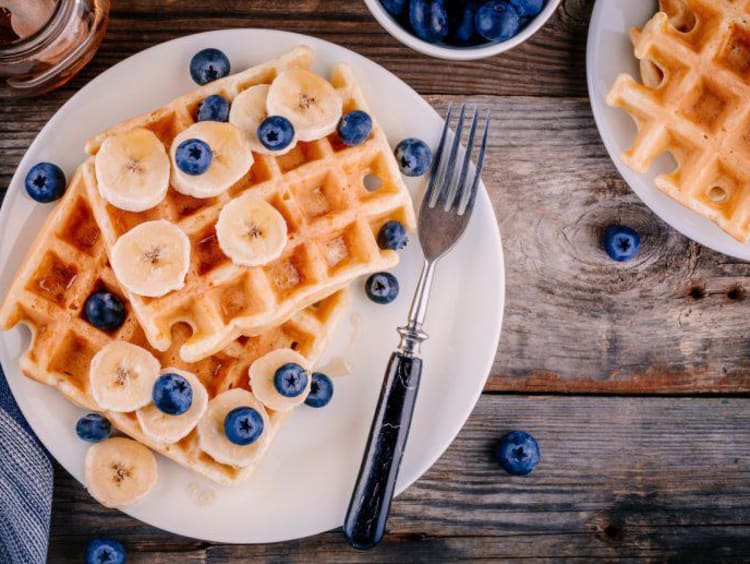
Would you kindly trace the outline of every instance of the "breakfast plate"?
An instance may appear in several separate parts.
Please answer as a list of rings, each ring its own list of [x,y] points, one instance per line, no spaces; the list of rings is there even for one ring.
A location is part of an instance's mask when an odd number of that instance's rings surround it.
[[[682,205],[657,189],[654,180],[660,174],[673,170],[676,164],[668,154],[657,159],[646,174],[639,174],[628,168],[621,160],[620,154],[630,147],[635,137],[636,127],[630,116],[621,109],[610,107],[606,104],[607,94],[620,73],[626,73],[638,78],[639,69],[628,34],[630,28],[643,26],[658,10],[656,1],[608,0],[598,0],[594,8],[588,32],[586,65],[589,95],[595,120],[606,148],[621,175],[638,196],[657,216],[687,237],[705,246],[724,254],[745,260],[750,260],[750,245],[739,242],[709,220]]]
[[[397,343],[396,327],[404,322],[422,261],[415,235],[394,272],[401,285],[401,295],[387,307],[367,301],[360,280],[351,287],[352,300],[325,351],[320,367],[349,363],[351,373],[335,379],[335,398],[324,410],[298,409],[290,416],[256,473],[244,484],[224,488],[159,456],[159,480],[148,496],[125,509],[128,514],[154,526],[183,535],[218,542],[251,543],[284,541],[314,534],[341,526],[359,464],[388,357]],[[442,128],[441,117],[407,85],[378,65],[344,48],[310,37],[278,31],[245,29],[217,31],[185,37],[144,50],[106,71],[72,97],[43,128],[20,163],[0,210],[0,292],[3,296],[51,207],[33,202],[23,191],[23,178],[34,162],[54,161],[70,176],[84,158],[85,140],[121,120],[150,110],[195,87],[186,69],[193,54],[206,47],[219,48],[229,56],[234,72],[276,57],[301,43],[315,50],[315,70],[325,75],[335,63],[348,62],[361,84],[374,115],[393,145],[405,137],[420,137],[434,146]],[[439,265],[426,325],[431,338],[423,348],[425,372],[396,491],[401,492],[426,471],[446,449],[468,417],[481,392],[495,356],[504,306],[504,271],[500,235],[489,198],[483,189],[471,222],[458,248]],[[0,360],[18,404],[40,440],[67,471],[83,482],[86,444],[75,436],[75,421],[84,413],[53,390],[22,376],[17,361],[29,343],[29,330],[18,328],[0,335]],[[415,202],[419,202],[424,182],[409,182]]]

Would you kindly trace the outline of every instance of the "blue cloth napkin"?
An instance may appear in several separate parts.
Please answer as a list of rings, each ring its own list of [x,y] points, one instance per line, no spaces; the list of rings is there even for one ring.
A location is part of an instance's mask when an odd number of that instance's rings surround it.
[[[53,469],[45,449],[39,443],[14,400],[0,366],[0,562],[30,564],[45,563],[49,536],[50,515],[53,489]]]

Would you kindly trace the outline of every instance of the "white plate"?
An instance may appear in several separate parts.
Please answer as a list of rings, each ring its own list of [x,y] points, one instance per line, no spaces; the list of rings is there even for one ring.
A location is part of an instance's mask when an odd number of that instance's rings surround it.
[[[624,72],[638,78],[639,70],[628,35],[628,30],[634,26],[641,27],[657,10],[657,2],[650,0],[598,0],[594,8],[589,28],[586,60],[589,95],[595,120],[604,143],[619,172],[644,203],[664,221],[690,239],[719,252],[745,260],[750,260],[750,245],[740,243],[707,219],[683,206],[657,189],[653,181],[659,174],[673,170],[675,165],[670,156],[664,155],[655,162],[647,174],[641,175],[629,169],[620,159],[620,153],[631,146],[636,132],[635,124],[626,112],[606,105],[606,96],[617,75]]]
[[[357,471],[388,356],[397,343],[396,326],[404,323],[422,257],[415,237],[395,272],[401,283],[401,294],[391,306],[379,306],[364,299],[361,280],[353,284],[354,304],[342,320],[324,359],[344,354],[353,365],[353,375],[335,381],[336,391],[331,405],[319,411],[302,406],[293,413],[250,482],[233,488],[218,486],[160,457],[158,485],[145,499],[127,509],[127,513],[147,523],[182,535],[220,542],[252,543],[281,541],[315,534],[341,525]],[[203,47],[218,47],[228,54],[235,71],[268,60],[303,42],[315,48],[317,70],[323,73],[342,60],[351,64],[369,99],[374,114],[394,144],[406,136],[417,136],[435,145],[443,123],[437,113],[407,85],[378,65],[344,48],[310,37],[274,31],[245,29],[212,32],[186,37],[150,48],[114,66],[78,92],[44,127],[19,165],[0,212],[0,290],[3,296],[50,207],[32,202],[23,192],[23,177],[35,161],[48,160],[61,164],[69,178],[84,156],[84,140],[119,120],[150,110],[193,88],[187,70],[190,57]],[[479,396],[494,359],[500,331],[504,299],[504,272],[499,231],[489,199],[484,189],[464,238],[439,267],[425,328],[433,337],[425,343],[422,385],[397,488],[400,493],[428,469],[444,451],[461,428]],[[52,390],[20,375],[17,360],[28,343],[28,331],[18,328],[0,335],[0,359],[17,402],[38,436],[56,459],[78,480],[82,480],[86,444],[76,438],[73,425],[82,412]],[[361,318],[358,331],[353,331],[352,316]],[[414,186],[416,197],[423,185]]]

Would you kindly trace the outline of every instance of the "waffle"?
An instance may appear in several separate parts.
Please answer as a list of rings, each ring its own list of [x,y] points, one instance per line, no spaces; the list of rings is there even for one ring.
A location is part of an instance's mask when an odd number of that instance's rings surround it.
[[[113,273],[108,266],[106,252],[87,199],[83,174],[80,169],[72,179],[64,197],[50,215],[23,263],[0,311],[0,328],[7,330],[19,323],[29,325],[32,333],[31,345],[19,360],[22,372],[36,381],[57,388],[68,400],[88,409],[99,411],[89,388],[88,374],[90,358],[111,340],[120,339],[145,347],[157,357],[163,367],[176,367],[195,373],[206,387],[210,398],[232,387],[249,387],[247,369],[255,359],[274,348],[292,347],[315,363],[338,315],[346,303],[345,294],[338,292],[297,313],[286,322],[251,338],[238,338],[222,351],[199,362],[187,363],[179,358],[178,349],[190,335],[190,329],[181,323],[173,328],[172,346],[164,352],[151,349],[128,304],[126,321],[117,332],[106,332],[95,328],[84,319],[82,310],[86,299],[93,292],[103,288],[122,296]],[[216,462],[199,449],[196,430],[174,445],[159,445],[143,434],[134,413],[103,413],[121,431],[169,458],[222,484],[236,483],[248,478],[255,467],[236,468]],[[274,435],[287,415],[270,411],[271,431]]]
[[[667,151],[678,164],[672,172],[656,177],[657,187],[679,202],[711,220],[739,241],[747,242],[750,233],[750,0],[661,0],[661,10],[640,30],[635,28],[631,33],[636,57],[641,61],[641,82],[625,74],[617,78],[607,98],[607,103],[628,111],[638,126],[633,146],[622,154],[623,161],[636,172],[645,173],[656,158]]]
[[[218,198],[197,199],[180,194],[171,188],[160,205],[143,213],[126,212],[109,205],[98,193],[92,159],[84,167],[84,177],[93,211],[108,250],[128,230],[144,221],[166,219],[179,225],[191,240],[191,266],[183,289],[159,298],[144,298],[131,294],[127,296],[151,346],[161,350],[171,346],[171,326],[184,321],[194,329],[180,351],[185,360],[198,360],[220,350],[240,335],[252,335],[281,322],[303,308],[347,284],[360,275],[393,267],[399,259],[395,251],[378,249],[377,233],[384,222],[396,219],[412,230],[416,222],[411,200],[384,132],[375,124],[372,136],[363,144],[353,147],[344,146],[335,134],[313,142],[301,142],[284,157],[257,156],[249,173]],[[285,252],[276,260],[263,266],[245,267],[233,264],[218,247],[215,225],[223,205],[250,190],[269,201],[286,219],[289,236]],[[313,56],[309,47],[299,47],[279,59],[208,84],[148,114],[125,122],[90,140],[86,150],[94,156],[105,138],[138,126],[152,130],[168,148],[175,136],[194,123],[197,105],[209,94],[220,94],[230,100],[252,85],[271,82],[282,68],[311,66]],[[334,68],[330,80],[342,97],[344,112],[368,107],[349,66],[339,65]],[[380,184],[378,189],[368,190],[370,180]]]

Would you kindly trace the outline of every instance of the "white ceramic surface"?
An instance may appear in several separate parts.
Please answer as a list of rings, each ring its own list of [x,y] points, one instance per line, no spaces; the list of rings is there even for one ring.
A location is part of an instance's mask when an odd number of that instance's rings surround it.
[[[626,112],[606,105],[606,96],[617,75],[624,72],[639,77],[638,65],[627,33],[630,27],[643,25],[657,11],[657,2],[650,0],[598,0],[594,8],[589,28],[587,50],[587,74],[589,94],[594,116],[604,143],[619,172],[644,203],[664,221],[687,237],[718,252],[745,260],[750,260],[750,245],[739,242],[708,220],[678,203],[657,189],[653,181],[657,175],[674,169],[675,163],[669,155],[664,155],[655,162],[647,174],[639,175],[624,165],[619,155],[631,146],[636,130],[634,122]]]
[[[506,41],[484,45],[461,47],[453,47],[437,45],[424,41],[403,28],[384,8],[379,0],[364,0],[369,10],[384,29],[391,35],[403,44],[421,53],[438,58],[453,60],[475,60],[490,57],[504,52],[524,42],[543,26],[555,11],[561,0],[548,0],[541,13],[531,21],[514,37]]]
[[[341,526],[389,354],[397,342],[396,326],[404,322],[417,277],[421,253],[414,237],[395,272],[401,283],[401,295],[390,306],[379,306],[365,299],[361,281],[354,282],[352,307],[344,316],[321,364],[343,354],[353,366],[353,374],[336,380],[334,398],[326,409],[316,410],[302,406],[292,414],[253,479],[235,488],[219,487],[159,456],[159,483],[145,499],[127,508],[127,513],[147,523],[179,534],[214,541],[243,543],[279,541],[307,536]],[[394,144],[406,136],[419,136],[434,145],[442,126],[441,118],[426,102],[394,75],[355,53],[315,38],[268,30],[243,29],[212,32],[190,36],[150,48],[114,66],[79,91],[44,127],[19,165],[0,212],[0,294],[4,295],[16,270],[51,207],[34,203],[23,191],[23,176],[37,160],[59,162],[69,177],[84,158],[84,140],[117,121],[154,108],[193,88],[187,70],[190,57],[203,47],[218,47],[228,54],[235,71],[272,58],[303,42],[315,48],[317,70],[325,73],[335,62],[350,62],[371,101],[372,111]],[[439,267],[425,329],[433,335],[424,347],[424,373],[410,438],[396,489],[401,492],[433,464],[460,430],[478,398],[493,361],[500,332],[504,298],[504,271],[499,232],[489,199],[483,190],[464,239]],[[16,399],[33,428],[55,458],[81,481],[86,444],[75,437],[74,423],[83,412],[63,399],[57,392],[21,376],[16,362],[28,343],[28,330],[20,327],[0,335],[0,359]],[[412,187],[417,200],[424,185],[420,182]]]

